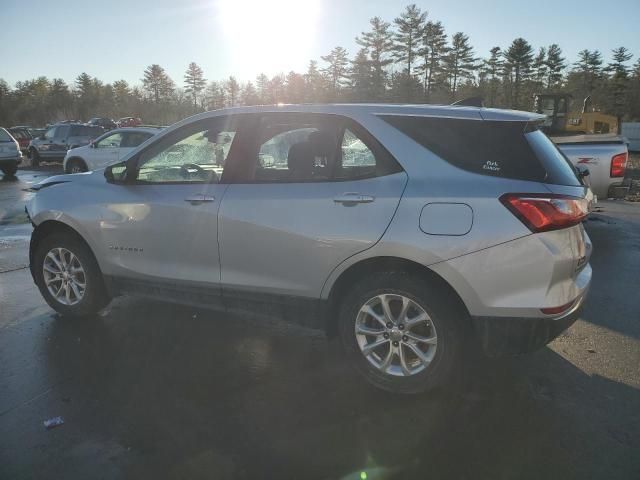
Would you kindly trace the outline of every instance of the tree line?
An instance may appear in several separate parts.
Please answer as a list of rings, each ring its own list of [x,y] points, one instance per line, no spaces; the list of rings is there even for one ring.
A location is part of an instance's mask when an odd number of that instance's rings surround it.
[[[476,52],[468,35],[458,32],[448,34],[440,21],[432,20],[418,5],[410,4],[391,23],[378,17],[371,18],[368,29],[355,38],[358,49],[352,57],[344,47],[337,46],[318,60],[311,60],[305,72],[292,71],[270,77],[261,72],[253,81],[240,82],[234,75],[222,81],[208,81],[202,68],[193,62],[188,65],[180,87],[159,64],[152,64],[145,69],[139,85],[131,85],[123,79],[108,83],[82,72],[70,86],[60,78],[49,79],[44,76],[16,83],[13,88],[0,78],[0,125],[26,124],[41,125],[64,119],[86,120],[93,116],[119,117],[132,115],[142,117],[145,123],[169,124],[196,112],[240,105],[287,103],[367,102],[451,103],[461,98],[481,96],[487,106],[531,110],[533,93],[570,93],[573,97],[572,109],[582,108],[583,98],[590,96],[593,109],[616,115],[625,120],[640,120],[640,57],[632,64],[633,54],[624,46],[614,49],[608,64],[599,50],[581,50],[575,62],[569,63],[557,43],[535,49],[525,38],[516,38],[508,47],[495,46],[483,56]]]

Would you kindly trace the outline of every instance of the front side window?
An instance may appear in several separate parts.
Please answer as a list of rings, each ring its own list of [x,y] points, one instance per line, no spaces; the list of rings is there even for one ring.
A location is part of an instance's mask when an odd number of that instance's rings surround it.
[[[57,127],[51,127],[53,128],[49,128],[44,134],[44,138],[48,140],[51,140],[56,137],[54,136],[56,135]]]
[[[95,143],[96,148],[119,148],[121,145],[122,137],[123,137],[121,133],[114,133],[116,134],[108,135]]]
[[[212,120],[202,121],[182,128],[163,138],[155,145],[151,146],[141,154],[136,179],[140,183],[219,183],[237,130],[233,120],[226,117],[219,117]]]

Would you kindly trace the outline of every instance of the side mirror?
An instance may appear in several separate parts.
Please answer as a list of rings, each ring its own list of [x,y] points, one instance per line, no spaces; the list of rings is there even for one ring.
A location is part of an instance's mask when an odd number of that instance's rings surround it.
[[[126,181],[127,164],[123,162],[124,163],[118,163],[105,168],[104,175],[108,183],[120,184],[124,184]]]

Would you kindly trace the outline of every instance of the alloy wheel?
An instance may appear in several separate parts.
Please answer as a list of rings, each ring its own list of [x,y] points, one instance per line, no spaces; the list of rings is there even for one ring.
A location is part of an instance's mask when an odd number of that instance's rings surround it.
[[[427,312],[415,301],[405,296],[397,294],[382,294],[369,299],[360,309],[356,317],[355,328],[356,339],[362,353],[370,364],[385,374],[408,377],[416,374],[427,368],[434,358],[437,347],[437,337],[436,330]]]
[[[78,257],[70,251],[64,248],[57,247],[52,249],[46,254],[43,264],[43,276],[45,284],[50,294],[59,302],[64,305],[74,305],[80,302],[84,296],[86,289],[86,276],[85,271]]]

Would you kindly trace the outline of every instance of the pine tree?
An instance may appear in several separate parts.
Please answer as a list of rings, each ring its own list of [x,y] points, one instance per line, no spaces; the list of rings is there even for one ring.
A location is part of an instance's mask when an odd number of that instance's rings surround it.
[[[267,91],[267,95],[269,99],[269,103],[276,104],[281,103],[285,101],[285,78],[283,74],[278,74],[271,78],[268,84]]]
[[[348,77],[348,71],[349,61],[347,52],[343,47],[337,46],[327,55],[320,58],[329,65],[322,69],[322,72],[326,74],[329,80],[332,97],[332,101],[338,98],[340,91]]]
[[[258,96],[260,104],[268,104],[268,92],[269,78],[263,72],[256,77],[256,84]]]
[[[369,100],[376,95],[374,87],[375,70],[373,68],[372,63],[369,59],[367,50],[363,48],[358,51],[355,58],[352,62],[350,73],[351,95],[353,101],[362,102]]]
[[[285,80],[286,102],[291,103],[300,103],[304,102],[305,92],[305,81],[304,76],[300,74],[293,71],[290,71]]]
[[[612,50],[612,62],[609,63],[606,70],[610,73],[610,89],[609,94],[613,104],[613,110],[618,119],[618,125],[620,126],[625,109],[629,84],[629,73],[630,69],[626,63],[634,56],[623,46]]]
[[[523,82],[529,77],[533,58],[533,50],[530,44],[524,38],[516,38],[513,42],[505,54],[506,66],[510,71],[512,75],[513,89],[512,107],[516,109],[521,108],[520,98]]]
[[[423,64],[421,68],[424,76],[424,82],[423,82],[425,98],[429,101],[434,86],[434,82],[442,73],[444,59],[448,51],[446,34],[441,22],[434,22],[428,21],[425,27],[422,39],[422,46],[419,52],[423,59]]]
[[[240,86],[238,82],[234,76],[230,76],[225,83],[224,87],[227,95],[228,105],[232,107],[237,105],[239,98],[240,90]]]
[[[242,87],[240,95],[241,103],[244,105],[255,105],[259,103],[259,97],[257,91],[252,82],[249,81]]]
[[[500,77],[503,67],[502,52],[500,47],[496,46],[490,50],[490,58],[483,62],[482,70],[485,72],[487,78],[489,94],[488,101],[488,106],[492,107],[497,105],[497,97],[498,87],[500,83]]]
[[[394,19],[397,30],[394,36],[394,43],[393,50],[395,60],[405,65],[404,69],[407,75],[411,76],[413,72],[413,67],[421,45],[420,45],[424,31],[427,12],[423,12],[414,4],[410,4],[400,16]]]
[[[214,81],[210,82],[205,91],[207,102],[207,106],[208,110],[214,110],[224,108],[226,105],[226,100],[227,100],[224,87],[218,82]]]
[[[551,89],[559,85],[563,77],[562,72],[566,66],[565,60],[562,56],[562,51],[558,44],[551,44],[547,50],[547,57],[545,63],[548,70],[547,79],[547,89]]]
[[[385,95],[387,83],[387,74],[385,68],[394,61],[388,57],[392,50],[393,46],[393,35],[390,29],[391,25],[378,17],[375,17],[370,20],[371,30],[368,32],[362,32],[361,37],[356,37],[356,42],[366,50],[370,57],[370,68],[372,69],[371,90],[371,100],[382,100]]]
[[[188,66],[184,77],[185,85],[185,92],[192,97],[194,109],[198,107],[198,96],[206,87],[206,80],[202,69],[195,62],[191,62]]]
[[[155,103],[159,103],[161,99],[166,99],[174,92],[174,83],[159,64],[151,64],[144,72],[144,76],[142,80],[144,89],[151,95]]]
[[[534,59],[532,65],[532,75],[535,85],[538,90],[542,91],[545,85],[548,71],[546,63],[547,57],[547,52],[545,47],[540,47],[537,54]]]
[[[304,76],[305,80],[305,102],[319,102],[324,100],[325,96],[325,80],[318,68],[317,62],[313,60],[309,63],[307,71]]]
[[[463,79],[470,78],[476,67],[476,60],[474,57],[473,48],[469,43],[469,37],[461,32],[453,34],[451,45],[449,52],[445,58],[445,69],[448,76],[451,94],[451,98],[455,101],[457,92],[458,80]]]

